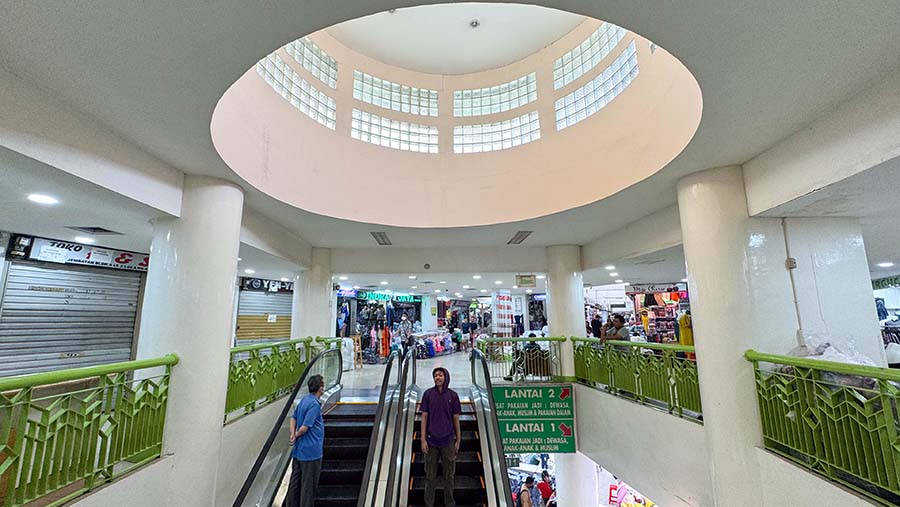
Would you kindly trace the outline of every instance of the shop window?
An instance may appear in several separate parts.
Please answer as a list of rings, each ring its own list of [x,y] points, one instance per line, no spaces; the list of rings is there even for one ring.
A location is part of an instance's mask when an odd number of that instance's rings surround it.
[[[276,54],[272,53],[257,63],[256,70],[272,88],[293,106],[314,120],[330,129],[334,130],[336,121],[336,105],[335,100],[317,89],[298,74]]]
[[[436,126],[423,125],[390,119],[366,112],[354,109],[352,113],[351,135],[354,139],[389,148],[422,153],[438,153],[438,130]]]
[[[619,26],[609,23],[604,23],[578,46],[565,54],[554,62],[553,74],[554,80],[554,89],[558,89],[574,81],[594,68],[612,51],[625,35],[626,31]]]
[[[593,79],[571,93],[557,100],[555,104],[557,131],[562,130],[583,120],[602,109],[630,85],[639,73],[635,44],[633,40],[614,61]]]
[[[540,139],[539,116],[537,110],[512,119],[489,124],[454,126],[454,153],[477,153],[495,151],[512,148]]]
[[[286,52],[297,62],[314,76],[332,89],[336,89],[337,71],[337,61],[320,48],[307,37],[303,37],[292,42],[285,46]]]
[[[536,84],[536,76],[534,72],[507,83],[490,87],[454,91],[454,117],[466,117],[493,114],[508,111],[525,105],[537,99]]]
[[[354,71],[354,81],[353,96],[357,100],[394,111],[418,115],[434,117],[438,116],[438,94],[437,90],[424,89],[396,83],[358,71]]]

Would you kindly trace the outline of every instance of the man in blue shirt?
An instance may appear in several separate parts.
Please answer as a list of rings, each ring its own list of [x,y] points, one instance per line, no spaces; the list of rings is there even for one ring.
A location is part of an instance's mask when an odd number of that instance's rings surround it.
[[[320,375],[314,375],[308,381],[309,393],[298,404],[290,421],[290,441],[293,446],[291,475],[285,507],[314,507],[321,470],[324,440],[324,423],[319,398],[324,394],[324,378]]]

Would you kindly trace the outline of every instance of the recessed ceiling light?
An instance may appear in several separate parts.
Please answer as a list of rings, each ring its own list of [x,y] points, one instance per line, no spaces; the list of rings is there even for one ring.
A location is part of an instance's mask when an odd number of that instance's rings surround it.
[[[282,277],[281,280],[283,282],[288,282],[290,281],[289,278],[285,277]]]
[[[417,289],[417,286],[411,286],[411,289]]]
[[[390,283],[387,281],[381,281],[380,284],[383,285],[387,285]]]
[[[387,288],[384,292],[389,294],[392,293],[392,290],[388,289]]]
[[[485,293],[488,291],[485,289],[481,289],[480,291],[481,293]]]
[[[614,281],[616,282],[615,283],[619,284],[623,283],[623,280],[619,279],[618,279]]]
[[[251,269],[245,269],[244,272],[246,274],[255,274],[255,270]]]
[[[500,280],[498,280],[494,282],[496,285],[502,285],[503,282]]]
[[[609,271],[615,270],[615,266],[613,265],[608,265],[603,268]]]
[[[446,284],[446,281],[441,281],[438,283],[442,284]]]
[[[346,276],[339,276],[339,280],[344,281],[348,280],[348,277]]]
[[[35,203],[46,205],[55,205],[59,203],[59,201],[57,198],[44,194],[28,194],[27,199]]]
[[[91,244],[95,243],[95,239],[89,237],[83,236],[77,236],[73,239],[76,243],[87,244]]]
[[[894,263],[892,262],[881,262],[883,263],[878,263],[877,266],[883,268],[889,268],[894,266]]]
[[[620,275],[616,272],[611,272],[610,274],[609,272],[609,276],[614,277],[616,277]]]
[[[623,281],[623,285],[631,285],[630,282],[626,282],[628,281],[624,282]]]
[[[687,278],[683,278],[682,280],[681,278],[681,282],[688,282],[688,279]]]
[[[237,260],[237,261],[241,262],[239,261],[242,261],[242,258],[238,257]]]
[[[463,289],[469,289],[470,287],[469,285],[465,285],[464,284]]]
[[[530,294],[534,292],[530,289],[528,289],[527,288],[526,293]]]
[[[435,291],[435,293],[439,293],[442,291],[439,289],[435,289],[434,293]]]
[[[546,277],[546,275],[537,275],[536,278],[539,279],[545,279]]]
[[[360,286],[356,285],[355,286],[354,284],[353,289],[356,290],[360,289]]]
[[[513,285],[512,288],[514,289],[518,289],[518,286],[517,285]]]
[[[417,276],[415,275],[410,275],[409,274],[408,279],[413,280],[417,279]]]
[[[474,274],[473,279],[478,280],[482,278],[481,275],[475,275]]]

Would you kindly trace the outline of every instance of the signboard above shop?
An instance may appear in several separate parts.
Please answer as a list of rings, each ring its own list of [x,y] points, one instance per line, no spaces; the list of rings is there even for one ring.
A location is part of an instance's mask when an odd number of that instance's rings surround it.
[[[627,293],[645,293],[668,292],[677,292],[686,290],[686,284],[672,283],[670,284],[632,284],[627,289]]]
[[[516,275],[516,285],[521,288],[532,288],[536,287],[536,275]]]
[[[294,288],[294,282],[284,282],[280,281],[255,278],[242,277],[241,282],[241,289],[245,290],[282,293],[287,292],[293,292]]]
[[[388,301],[420,303],[422,299],[421,296],[416,296],[405,294],[397,294],[373,291],[357,290],[356,293],[356,298],[363,300]]]
[[[63,264],[82,265],[124,270],[146,272],[149,265],[149,254],[133,252],[71,242],[21,235],[13,235],[7,251],[7,258],[14,260],[23,259]]]

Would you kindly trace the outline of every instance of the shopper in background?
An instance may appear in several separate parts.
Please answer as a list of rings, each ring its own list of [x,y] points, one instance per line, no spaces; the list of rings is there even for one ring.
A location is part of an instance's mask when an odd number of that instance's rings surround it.
[[[536,482],[532,486],[530,493],[532,505],[535,507],[542,507],[542,496],[538,486],[541,483]]]
[[[406,313],[401,314],[401,320],[398,329],[399,340],[404,357],[409,347],[413,344],[413,327]]]
[[[601,330],[601,338],[603,341],[612,340],[616,340],[629,341],[629,334],[628,330],[625,326],[625,318],[620,314],[613,314],[610,319],[611,326]]]
[[[595,313],[591,321],[590,320],[591,333],[594,337],[600,339],[602,332],[602,322],[599,314]]]
[[[549,334],[549,329],[548,324],[546,319],[543,319],[542,322],[542,330],[541,330],[544,337],[547,337]]]
[[[541,507],[548,507],[551,498],[553,494],[553,488],[551,482],[550,476],[547,470],[543,470],[542,473],[541,482],[537,486],[541,496]]]
[[[528,476],[522,486],[516,500],[516,507],[534,507],[531,496],[531,491],[534,486],[534,477]]]
[[[324,439],[324,423],[319,400],[324,393],[324,378],[320,375],[313,375],[308,382],[308,394],[298,403],[290,422],[290,442],[293,446],[292,457],[292,469],[285,503],[285,507],[314,507],[317,495],[318,485],[322,462]]]
[[[444,507],[455,507],[453,492],[455,487],[455,464],[461,441],[461,433],[459,419],[461,411],[461,405],[457,393],[449,388],[450,380],[449,372],[445,368],[439,367],[433,370],[434,387],[427,389],[422,397],[421,408],[421,448],[425,458],[426,481],[425,490],[425,502],[427,507],[434,507],[435,487],[438,459],[439,457],[443,467]]]

